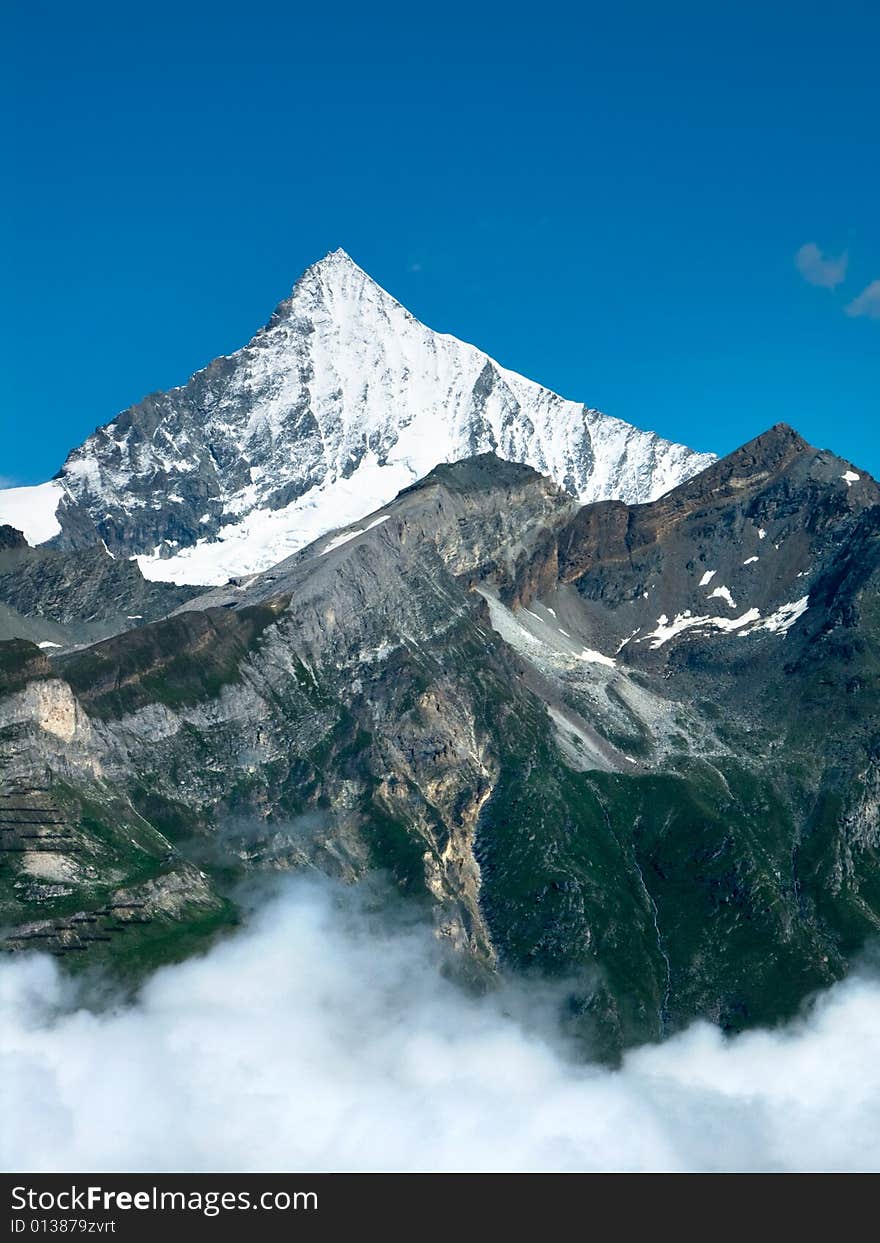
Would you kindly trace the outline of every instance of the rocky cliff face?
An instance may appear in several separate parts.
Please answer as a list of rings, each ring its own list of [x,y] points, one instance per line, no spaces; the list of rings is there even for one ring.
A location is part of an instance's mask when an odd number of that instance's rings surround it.
[[[564,977],[583,1038],[606,1051],[664,1034],[699,1014],[733,1029],[790,1015],[813,989],[838,977],[880,924],[880,830],[877,823],[880,494],[873,480],[780,426],[650,505],[582,504],[547,478],[490,454],[442,467],[367,518],[323,537],[273,568],[190,599],[166,619],[50,661],[26,643],[5,650],[7,696],[0,703],[0,762],[23,807],[50,802],[75,834],[75,869],[61,895],[33,888],[33,847],[15,827],[16,849],[4,855],[3,918],[15,937],[36,928],[65,946],[75,938],[64,920],[122,901],[144,902],[152,923],[125,931],[128,957],[148,959],[230,918],[224,897],[232,880],[256,868],[312,866],[352,879],[379,868],[435,913],[436,925],[478,977],[522,969]],[[98,942],[64,956],[83,962],[106,950]],[[68,858],[53,839],[36,849]]]
[[[54,547],[31,547],[20,532],[8,526],[0,527],[0,639],[26,638],[52,651],[92,642],[160,618],[198,594],[196,589],[146,581],[134,561],[114,557],[100,544],[69,553]]]
[[[345,253],[338,250],[307,271],[267,324],[244,349],[214,361],[182,387],[153,395],[128,409],[71,453],[54,484],[0,495],[0,521],[7,495],[16,514],[31,505],[53,511],[33,528],[71,548],[103,540],[114,555],[139,555],[147,577],[184,583],[222,583],[232,576],[265,569],[325,532],[380,507],[438,464],[491,450],[503,458],[530,465],[586,501],[613,496],[632,502],[654,499],[713,460],[559,396],[506,369],[474,347],[425,327],[363,272]]]

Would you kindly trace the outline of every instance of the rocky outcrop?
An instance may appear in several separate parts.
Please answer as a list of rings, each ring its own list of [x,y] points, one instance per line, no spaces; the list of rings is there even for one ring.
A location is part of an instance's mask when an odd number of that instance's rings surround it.
[[[48,650],[59,650],[99,640],[162,618],[199,593],[197,589],[146,581],[135,561],[114,557],[101,545],[72,552],[46,547],[32,548],[22,539],[10,538],[0,544],[0,639],[19,637],[44,643]]]
[[[25,549],[28,545],[22,532],[7,524],[2,524],[0,527],[0,552]]]
[[[23,639],[0,641],[0,695],[18,691],[37,680],[50,676],[50,665],[47,657],[35,644]]]

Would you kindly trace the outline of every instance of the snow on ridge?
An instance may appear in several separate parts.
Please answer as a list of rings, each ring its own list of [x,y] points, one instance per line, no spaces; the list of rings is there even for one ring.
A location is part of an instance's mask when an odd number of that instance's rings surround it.
[[[22,532],[27,542],[32,546],[42,544],[61,532],[61,527],[56,516],[57,509],[66,489],[57,481],[53,480],[43,484],[0,490],[0,525],[7,524]]]
[[[233,577],[263,572],[332,530],[346,527],[386,504],[388,492],[393,497],[412,481],[399,466],[381,465],[370,455],[355,476],[313,489],[284,508],[253,511],[237,523],[223,527],[217,540],[203,539],[172,557],[162,557],[159,550],[136,558],[145,579],[185,584],[222,585]]]
[[[375,519],[363,527],[342,534],[329,541],[320,551],[318,555],[322,556],[342,546],[361,535],[381,524],[387,521],[390,515],[386,514]]]
[[[216,502],[209,530],[169,556],[170,545],[161,545],[164,505],[158,506],[155,549],[141,548],[137,558],[146,577],[177,582],[215,583],[267,567],[316,538],[389,503],[400,489],[427,475],[436,465],[490,450],[545,473],[586,501],[615,498],[634,503],[653,500],[715,460],[560,396],[501,365],[474,346],[426,327],[340,251],[309,268],[266,326],[243,349],[196,374],[188,384],[151,399],[160,419],[154,431],[141,430],[137,406],[100,430],[70,456],[63,470],[70,492],[84,504],[106,538],[125,526],[131,510],[150,513],[157,491],[178,510],[191,505],[190,529],[203,522],[205,494]]]

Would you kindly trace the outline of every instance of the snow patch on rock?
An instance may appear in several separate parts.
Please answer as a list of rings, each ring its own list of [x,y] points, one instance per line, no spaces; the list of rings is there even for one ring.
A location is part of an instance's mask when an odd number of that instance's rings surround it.
[[[722,585],[717,587],[709,594],[708,598],[722,598],[732,609],[736,609],[737,605],[733,599],[730,591],[727,587]]]
[[[758,609],[752,607],[737,618],[708,617],[693,614],[691,610],[686,610],[671,619],[664,613],[657,620],[657,627],[636,642],[650,642],[651,649],[657,649],[679,634],[692,629],[713,630],[725,633],[736,632],[743,635],[751,634],[761,630],[784,635],[807,610],[809,597],[805,596],[798,600],[784,605],[764,619]]]

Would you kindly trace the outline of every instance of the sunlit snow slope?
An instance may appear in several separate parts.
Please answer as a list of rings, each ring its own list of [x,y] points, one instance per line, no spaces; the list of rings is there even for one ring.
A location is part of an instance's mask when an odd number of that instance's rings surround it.
[[[474,347],[423,326],[340,250],[309,268],[263,330],[240,352],[215,360],[183,387],[149,397],[100,429],[68,457],[61,475],[67,493],[57,509],[64,542],[76,545],[102,538],[114,554],[136,555],[146,576],[183,583],[221,583],[234,575],[263,570],[328,530],[350,523],[379,507],[438,464],[491,449],[503,457],[536,467],[585,500],[615,497],[631,502],[652,500],[714,460],[561,397],[504,368]]]
[[[55,514],[65,490],[55,480],[44,484],[0,490],[0,525],[7,524],[21,531],[29,543],[34,546],[48,541],[61,532],[61,527]]]

